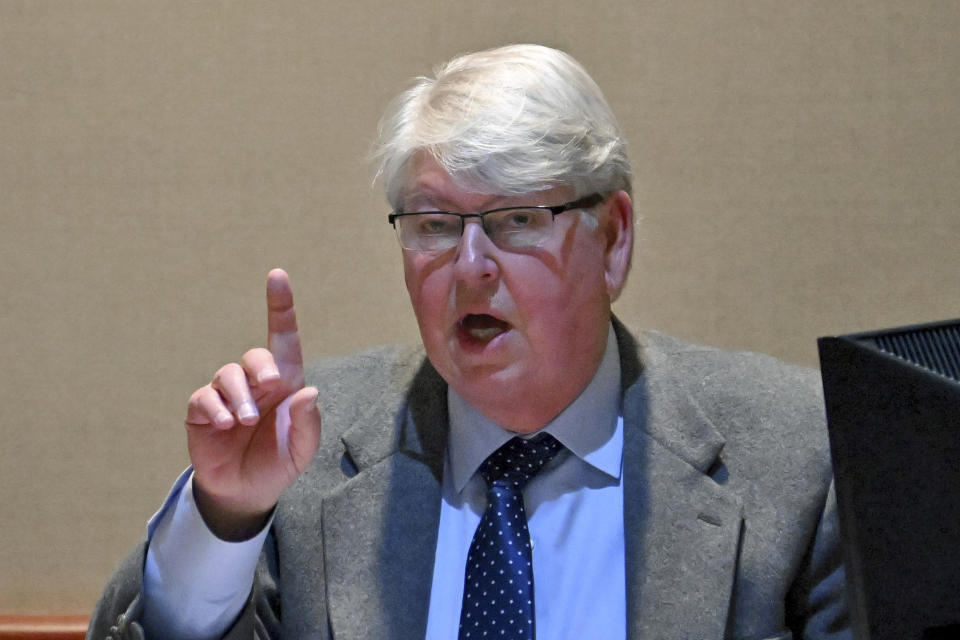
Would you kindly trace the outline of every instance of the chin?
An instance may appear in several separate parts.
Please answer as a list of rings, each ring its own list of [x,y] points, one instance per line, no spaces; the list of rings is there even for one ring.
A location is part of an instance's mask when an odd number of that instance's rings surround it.
[[[522,369],[516,366],[496,366],[488,365],[458,369],[456,373],[456,384],[451,384],[456,392],[486,414],[490,411],[505,410],[511,413],[516,412],[518,408],[530,403],[534,392],[529,387],[532,378],[530,374],[525,375]]]

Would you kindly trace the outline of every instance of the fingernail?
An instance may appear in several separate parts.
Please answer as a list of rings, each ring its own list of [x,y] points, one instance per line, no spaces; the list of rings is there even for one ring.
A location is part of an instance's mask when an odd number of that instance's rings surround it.
[[[214,416],[213,420],[214,426],[221,427],[226,426],[231,420],[231,415],[227,410],[222,410]]]
[[[257,378],[257,382],[262,383],[274,380],[280,377],[279,371],[275,370],[265,370],[258,373]]]
[[[241,420],[245,420],[259,417],[259,414],[255,404],[250,401],[244,401],[237,410],[237,415]]]

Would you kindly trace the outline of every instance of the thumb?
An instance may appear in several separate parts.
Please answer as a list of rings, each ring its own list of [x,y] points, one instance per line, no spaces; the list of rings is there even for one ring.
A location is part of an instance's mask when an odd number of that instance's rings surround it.
[[[317,404],[318,390],[314,387],[306,387],[299,390],[288,398],[290,421],[287,446],[290,457],[298,475],[304,471],[311,461],[319,446],[321,430],[321,415]]]

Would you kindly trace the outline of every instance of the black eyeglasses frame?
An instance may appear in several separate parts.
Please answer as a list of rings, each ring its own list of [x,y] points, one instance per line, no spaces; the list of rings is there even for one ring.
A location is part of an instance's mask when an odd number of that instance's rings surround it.
[[[464,220],[468,218],[478,218],[483,219],[486,215],[505,211],[529,209],[537,209],[550,211],[554,219],[559,214],[572,210],[588,209],[600,203],[605,198],[600,192],[595,192],[586,196],[570,202],[554,206],[542,205],[516,206],[493,209],[486,211],[474,213],[461,213],[446,211],[392,212],[388,215],[388,222],[396,228],[395,221],[400,217],[428,214],[444,214],[458,216],[461,220],[461,235],[463,231]]]

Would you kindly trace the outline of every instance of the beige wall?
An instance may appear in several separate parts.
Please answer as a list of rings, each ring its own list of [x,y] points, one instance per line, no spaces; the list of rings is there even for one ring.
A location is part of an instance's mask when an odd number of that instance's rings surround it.
[[[367,154],[385,102],[412,77],[457,52],[517,41],[535,41],[566,48],[591,70],[622,120],[636,168],[640,242],[632,280],[617,308],[632,323],[727,347],[759,350],[815,365],[815,336],[959,316],[960,262],[960,3],[826,0],[783,2],[735,0],[396,2],[378,0],[261,2],[0,0],[0,232],[2,453],[0,459],[0,612],[87,612],[120,556],[142,535],[144,523],[186,461],[181,422],[186,398],[217,366],[263,340],[263,277],[273,265],[285,265],[294,279],[306,349],[313,355],[349,352],[371,344],[416,339],[382,197],[372,186]]]

